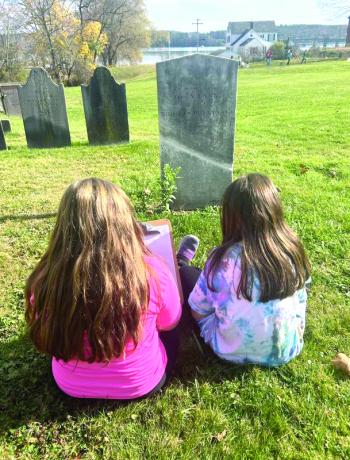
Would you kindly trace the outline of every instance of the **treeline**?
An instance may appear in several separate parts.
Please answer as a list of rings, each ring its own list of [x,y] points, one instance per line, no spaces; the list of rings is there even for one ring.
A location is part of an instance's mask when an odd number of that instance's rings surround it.
[[[345,41],[347,30],[347,25],[281,25],[276,27],[276,31],[279,35],[279,39],[284,40],[290,38],[291,40],[295,39],[300,40],[317,40],[321,41],[325,39],[333,40],[337,40],[344,39]]]
[[[169,38],[172,47],[196,47],[198,38],[197,37],[197,33],[191,32],[163,31],[153,30],[151,36],[151,47],[167,47],[169,44]],[[199,46],[222,46],[225,44],[226,36],[226,31],[214,31],[207,33],[200,33],[199,40]]]
[[[257,26],[256,30],[259,32],[277,32],[280,40],[286,40],[289,38],[292,40],[321,41],[328,40],[332,41],[345,40],[347,29],[347,25],[282,25],[278,26],[274,25],[265,29]],[[197,33],[193,32],[161,31],[154,30],[151,35],[151,47],[165,47],[169,45],[169,33],[170,35],[170,42],[172,47],[193,47],[197,46]],[[215,31],[207,33],[200,33],[200,46],[225,46],[227,30]]]

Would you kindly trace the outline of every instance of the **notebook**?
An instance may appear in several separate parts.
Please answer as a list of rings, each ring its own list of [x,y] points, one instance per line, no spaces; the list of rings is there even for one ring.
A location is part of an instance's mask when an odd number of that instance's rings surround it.
[[[144,240],[146,245],[151,252],[163,259],[166,264],[169,268],[177,284],[181,301],[183,301],[183,295],[178,267],[176,258],[176,254],[173,237],[171,224],[169,220],[165,219],[147,222],[142,224],[144,232]]]

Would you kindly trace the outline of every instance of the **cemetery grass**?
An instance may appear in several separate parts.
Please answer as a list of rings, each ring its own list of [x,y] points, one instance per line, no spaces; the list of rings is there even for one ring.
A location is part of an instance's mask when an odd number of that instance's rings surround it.
[[[148,400],[127,404],[72,400],[59,392],[52,379],[49,359],[37,353],[27,339],[23,317],[23,286],[26,278],[45,248],[60,197],[66,186],[74,180],[88,176],[97,176],[119,183],[132,198],[140,220],[167,216],[172,222],[177,243],[186,232],[200,236],[201,244],[195,263],[203,267],[207,253],[220,239],[218,208],[208,208],[201,211],[169,214],[156,211],[161,200],[159,181],[159,155],[155,74],[147,72],[145,77],[128,78],[127,91],[132,142],[128,145],[95,147],[87,146],[80,91],[77,87],[66,89],[73,148],[27,151],[21,120],[12,119],[13,132],[6,137],[10,150],[0,153],[0,446],[1,458],[46,459],[226,458],[249,459],[281,458],[285,459],[350,458],[350,379],[332,368],[331,360],[338,351],[350,354],[350,212],[350,178],[349,93],[350,62],[331,62],[289,67],[253,68],[239,72],[237,132],[234,176],[256,171],[269,175],[281,190],[287,220],[303,240],[313,265],[313,284],[309,300],[304,350],[298,358],[282,368],[269,370],[256,367],[239,367],[222,362],[211,355],[201,356],[190,338],[185,336],[175,378],[163,393]]]

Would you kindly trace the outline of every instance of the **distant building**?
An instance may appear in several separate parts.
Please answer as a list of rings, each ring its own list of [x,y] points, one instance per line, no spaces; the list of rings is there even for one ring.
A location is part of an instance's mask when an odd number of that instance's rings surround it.
[[[271,46],[272,43],[278,40],[278,34],[274,31],[276,26],[274,21],[260,21],[255,23],[251,22],[230,22],[228,25],[226,41],[226,51],[220,54],[224,57],[235,57],[239,56],[245,60],[250,60],[256,58],[260,58],[264,57],[267,51]]]
[[[349,46],[350,48],[350,15],[348,18],[349,20],[347,32],[346,45],[347,46]]]
[[[276,26],[275,21],[257,21],[255,22],[229,22],[227,30],[226,42],[226,46],[230,46],[239,36],[248,31],[252,29],[264,40],[268,42],[274,42],[278,40],[278,34],[276,30]]]

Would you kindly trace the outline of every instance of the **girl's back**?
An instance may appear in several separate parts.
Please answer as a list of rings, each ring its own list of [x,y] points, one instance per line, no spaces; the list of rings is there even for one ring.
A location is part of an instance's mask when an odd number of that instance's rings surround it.
[[[306,300],[306,288],[298,290],[292,295],[282,300],[277,299],[266,302],[260,302],[260,289],[258,279],[254,279],[251,301],[236,295],[241,276],[241,268],[240,264],[241,248],[240,244],[236,244],[227,251],[214,275],[213,284],[215,291],[209,290],[206,273],[202,272],[199,280],[189,299],[189,303],[192,310],[200,314],[209,313],[199,321],[202,336],[217,355],[223,359],[237,363],[252,363],[269,366],[277,366],[285,363],[299,354],[303,346],[303,337],[305,322]]]
[[[167,364],[167,355],[162,342],[159,337],[158,329],[165,329],[178,322],[181,314],[181,308],[177,286],[167,266],[156,257],[146,256],[146,263],[150,267],[149,286],[149,302],[148,307],[142,318],[142,330],[140,340],[136,347],[131,339],[127,341],[123,355],[117,358],[113,358],[108,362],[92,362],[72,359],[67,362],[53,358],[52,363],[53,374],[56,382],[63,392],[74,397],[83,398],[128,399],[138,398],[150,392],[161,380]],[[86,334],[83,341],[87,360],[91,350]]]

